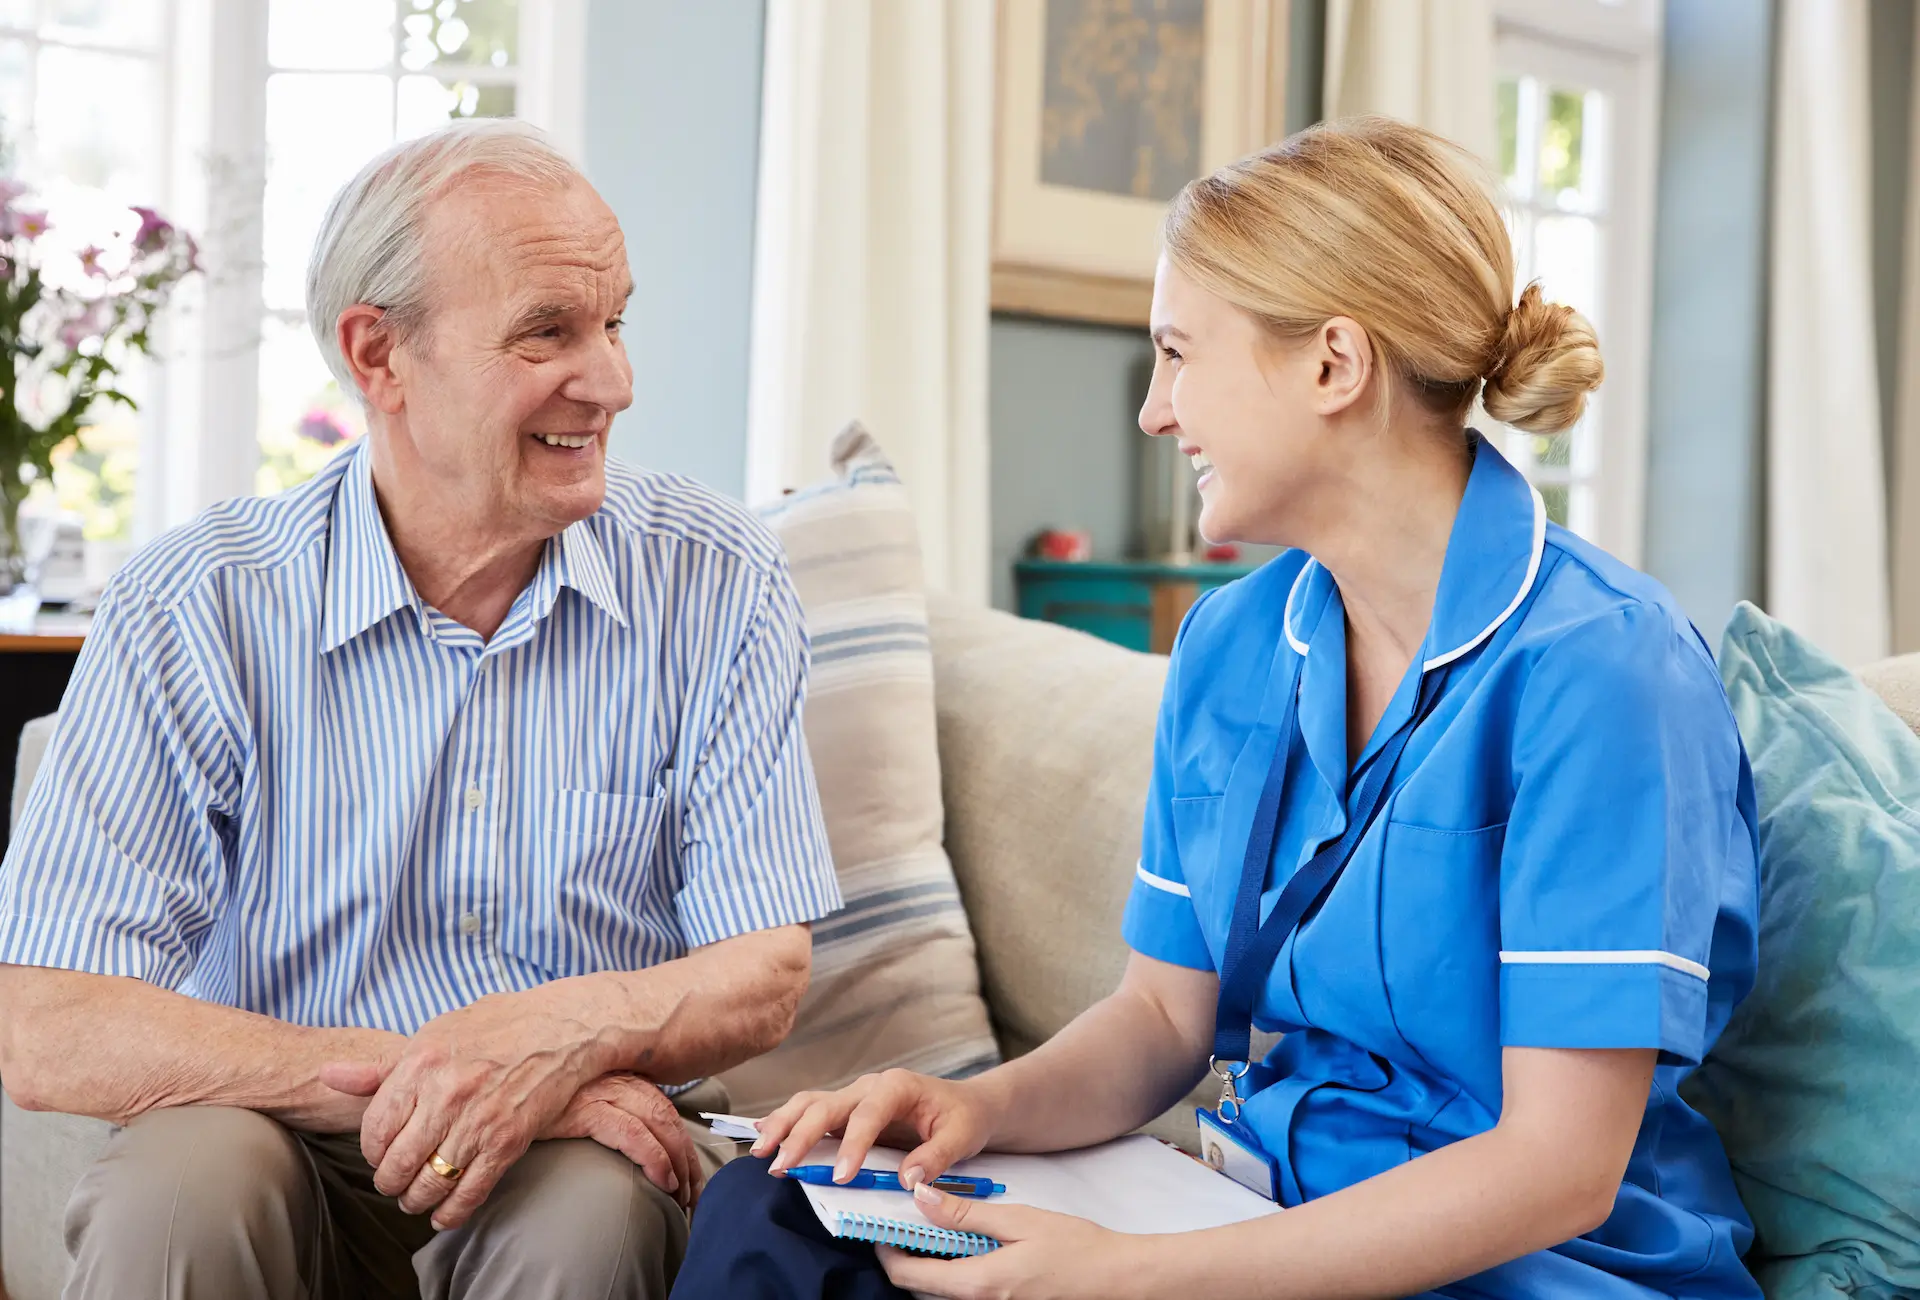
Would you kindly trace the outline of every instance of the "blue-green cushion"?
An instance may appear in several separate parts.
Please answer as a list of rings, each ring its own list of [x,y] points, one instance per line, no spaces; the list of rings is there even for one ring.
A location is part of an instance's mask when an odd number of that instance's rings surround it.
[[[1753,763],[1760,815],[1762,895],[1759,979],[1686,1094],[1721,1132],[1758,1235],[1749,1262],[1770,1299],[1920,1297],[1920,740],[1853,675],[1784,626],[1743,604],[1727,628],[1721,654],[1722,675]]]

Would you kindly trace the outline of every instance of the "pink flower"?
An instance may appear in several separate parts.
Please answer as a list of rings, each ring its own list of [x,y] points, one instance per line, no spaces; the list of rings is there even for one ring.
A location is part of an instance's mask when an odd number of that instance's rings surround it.
[[[105,300],[97,300],[88,304],[80,313],[61,324],[57,333],[61,344],[69,350],[76,350],[88,341],[103,336],[111,321],[111,308]]]
[[[0,206],[6,206],[11,205],[13,201],[29,192],[29,188],[26,184],[11,177],[0,177]]]
[[[140,225],[133,239],[134,246],[141,252],[150,252],[160,247],[173,231],[173,225],[151,208],[136,206],[131,209],[140,219]]]
[[[0,211],[0,238],[10,239],[19,238],[30,241],[46,233],[48,228],[47,214],[42,211],[17,210],[9,208]]]
[[[324,447],[334,447],[355,436],[338,415],[324,409],[317,408],[309,411],[300,421],[296,429],[299,435]]]

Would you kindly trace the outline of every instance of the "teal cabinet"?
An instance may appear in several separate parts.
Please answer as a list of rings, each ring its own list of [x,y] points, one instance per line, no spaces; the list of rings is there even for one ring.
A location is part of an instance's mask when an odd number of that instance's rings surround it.
[[[1020,616],[1066,625],[1140,652],[1169,653],[1182,618],[1201,593],[1251,573],[1257,564],[1200,562],[1184,565],[1144,562],[1069,562],[1025,559],[1015,564],[1016,605]]]

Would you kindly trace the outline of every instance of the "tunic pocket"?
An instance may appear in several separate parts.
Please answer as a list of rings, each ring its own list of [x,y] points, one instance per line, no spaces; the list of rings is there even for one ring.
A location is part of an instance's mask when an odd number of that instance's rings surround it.
[[[654,863],[668,799],[561,789],[550,794],[523,894],[508,887],[510,911],[502,930],[503,946],[559,977],[607,969],[631,969],[646,964],[648,929],[658,930],[673,917],[670,883]]]
[[[1506,823],[1458,832],[1389,820],[1385,838],[1380,905],[1381,958],[1390,1012],[1399,1035],[1433,1066],[1480,1097],[1499,1096],[1499,873]]]
[[[1175,842],[1183,878],[1191,889],[1195,879],[1210,879],[1216,862],[1223,794],[1194,797],[1176,797],[1171,800]]]

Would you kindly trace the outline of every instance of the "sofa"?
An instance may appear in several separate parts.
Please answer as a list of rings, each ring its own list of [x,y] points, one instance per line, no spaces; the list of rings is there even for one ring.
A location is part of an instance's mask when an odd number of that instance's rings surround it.
[[[1128,651],[1063,628],[936,600],[931,609],[938,734],[949,851],[977,944],[982,986],[1003,1052],[1010,1057],[1031,1049],[1112,988],[1126,959],[1118,925],[1134,871],[1153,731],[1166,660]],[[22,1112],[0,1100],[0,1265],[11,1300],[54,1300],[67,1267],[60,1225],[66,1194],[107,1134],[100,1121]],[[1862,676],[1908,724],[1920,732],[1920,655],[1867,669]],[[45,718],[22,736],[15,814],[52,726]],[[1175,1140],[1187,1139],[1191,1112],[1183,1103],[1149,1129]]]

